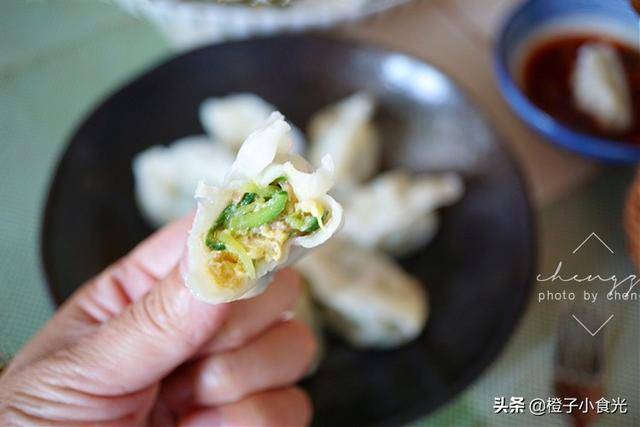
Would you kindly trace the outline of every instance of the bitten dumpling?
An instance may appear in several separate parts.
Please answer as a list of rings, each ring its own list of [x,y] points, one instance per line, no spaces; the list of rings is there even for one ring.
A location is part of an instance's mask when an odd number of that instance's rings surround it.
[[[358,93],[322,110],[312,117],[309,127],[309,136],[310,142],[309,159],[313,165],[319,165],[323,156],[329,154],[333,158],[335,166],[335,177],[338,187],[348,187],[370,178],[377,171],[381,147],[380,137],[372,122],[375,105],[374,99],[366,93]]]
[[[338,231],[342,223],[342,207],[327,193],[333,185],[333,165],[330,157],[325,157],[320,168],[314,171],[304,159],[290,153],[292,142],[289,135],[290,127],[279,112],[274,112],[263,126],[250,135],[240,149],[236,159],[222,185],[212,186],[201,183],[196,190],[197,210],[188,241],[188,267],[185,279],[187,285],[196,297],[208,303],[219,303],[252,297],[262,292],[266,287],[274,270],[297,260],[304,251],[322,244]]]
[[[216,98],[208,98],[201,104],[199,112],[200,120],[208,135],[215,141],[226,145],[230,150],[237,152],[250,134],[262,126],[276,108],[257,95],[250,93],[238,93]],[[293,144],[292,151],[297,154],[303,154],[306,144],[304,136],[297,128],[292,127],[291,136]]]
[[[413,177],[405,171],[397,170],[383,174],[349,194],[345,201],[345,225],[341,232],[341,236],[350,239],[362,247],[372,249],[382,249],[398,255],[412,251],[429,242],[436,232],[439,224],[437,208],[454,203],[460,199],[463,193],[463,182],[457,174],[421,175]]]
[[[136,199],[139,207],[146,220],[153,225],[158,227],[182,217],[195,208],[193,194],[199,181],[203,180],[210,184],[220,184],[232,165],[234,158],[232,153],[222,146],[214,144],[205,136],[189,136],[181,139],[168,146],[153,146],[136,155],[133,162],[133,169]]]
[[[623,132],[632,125],[633,113],[629,87],[622,62],[614,48],[604,43],[588,43],[580,47],[572,77],[573,93],[575,105],[580,109],[594,118],[603,130],[614,132]]]
[[[380,252],[364,250],[342,239],[334,239],[298,263],[297,267],[309,280],[314,297],[321,307],[325,323],[338,333],[351,344],[357,347],[390,348],[409,342],[420,334],[427,320],[428,302],[425,290],[418,281],[406,273],[389,258]]]

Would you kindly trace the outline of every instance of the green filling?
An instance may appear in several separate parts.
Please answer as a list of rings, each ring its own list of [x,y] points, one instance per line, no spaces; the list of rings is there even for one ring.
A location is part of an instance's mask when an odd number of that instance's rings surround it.
[[[312,216],[305,216],[301,213],[298,212],[290,215],[285,218],[285,222],[293,229],[303,234],[307,234],[315,231],[319,229],[319,222],[317,218]]]
[[[311,216],[306,217],[306,218],[302,228],[299,231],[303,234],[308,234],[317,230],[320,228],[319,223],[317,218],[312,216]]]
[[[217,219],[213,227],[213,229],[218,229],[225,225],[233,214],[234,214],[236,208],[233,204],[229,204],[222,212]]]
[[[245,193],[243,197],[239,203],[239,206],[245,206],[250,204],[254,202],[257,195],[255,193],[249,192],[251,193]]]
[[[248,253],[241,243],[234,237],[234,233],[244,234],[254,229],[281,219],[291,228],[290,236],[306,235],[317,231],[327,216],[327,211],[319,218],[297,211],[284,215],[291,200],[288,192],[283,189],[286,182],[286,177],[279,177],[266,187],[259,187],[252,182],[243,188],[244,193],[239,202],[228,204],[218,217],[206,235],[205,244],[211,251],[228,251],[236,255],[245,270],[251,278],[255,277],[255,267]]]
[[[270,198],[261,206],[247,205],[239,207],[236,211],[236,214],[231,217],[228,222],[228,228],[235,231],[243,231],[273,222],[285,209],[289,198],[288,192],[280,190]]]
[[[219,251],[226,250],[226,248],[225,244],[216,239],[213,232],[212,234],[211,231],[207,235],[205,243],[208,248],[214,251]]]

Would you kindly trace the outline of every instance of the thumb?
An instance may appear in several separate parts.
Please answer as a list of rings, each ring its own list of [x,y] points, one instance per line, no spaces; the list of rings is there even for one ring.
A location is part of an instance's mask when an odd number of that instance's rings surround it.
[[[142,298],[130,306],[120,315],[108,321],[93,334],[75,345],[70,353],[78,367],[77,372],[84,372],[89,378],[83,384],[89,393],[108,393],[121,394],[143,389],[157,382],[190,357],[219,330],[225,319],[229,308],[228,304],[214,305],[206,304],[195,299],[183,283],[178,266],[167,277]]]

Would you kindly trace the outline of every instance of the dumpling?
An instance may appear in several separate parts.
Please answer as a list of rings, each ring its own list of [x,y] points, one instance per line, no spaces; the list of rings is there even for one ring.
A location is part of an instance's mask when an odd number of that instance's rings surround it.
[[[370,95],[363,93],[358,93],[326,108],[317,113],[310,121],[309,130],[310,145],[309,150],[309,161],[318,167],[323,156],[329,154],[333,158],[335,166],[335,177],[337,185],[347,188],[371,177],[376,171],[378,167],[381,145],[378,133],[372,122],[375,106],[375,101]]]
[[[400,255],[414,250],[430,241],[437,231],[439,220],[435,210],[440,207],[454,203],[460,199],[463,193],[463,182],[457,174],[421,175],[414,177],[401,169],[382,174],[349,194],[344,203],[345,213],[345,225],[341,232],[342,237],[350,239],[366,249],[382,249]]]
[[[320,168],[313,171],[304,159],[290,153],[292,143],[289,135],[290,127],[279,112],[274,112],[262,127],[250,135],[240,149],[229,173],[221,185],[213,186],[200,183],[196,191],[197,210],[188,241],[188,267],[185,279],[187,285],[196,297],[208,303],[221,303],[255,296],[265,289],[274,270],[293,262],[301,256],[304,251],[322,244],[338,231],[342,224],[342,206],[327,194],[333,184],[333,165],[330,157],[325,157]]]
[[[357,347],[388,348],[398,346],[413,340],[423,329],[427,319],[428,309],[427,295],[421,283],[406,273],[389,258],[381,253],[360,248],[342,239],[333,239],[332,241],[307,256],[297,264],[297,268],[309,279],[313,296],[321,307],[325,323],[351,344]]]
[[[238,150],[249,134],[264,124],[275,107],[256,95],[249,93],[240,93],[218,98],[209,98],[200,105],[200,120],[207,133],[215,140],[224,144],[234,151]]]
[[[395,256],[402,256],[417,250],[426,245],[434,238],[438,231],[440,224],[440,214],[436,211],[430,211],[418,217],[408,227],[399,227],[397,230],[381,239],[378,244],[372,247],[385,251]]]
[[[263,125],[276,108],[257,95],[250,93],[238,93],[216,98],[209,98],[201,104],[199,113],[201,122],[205,130],[212,139],[225,145],[236,153],[249,135]],[[305,149],[306,143],[304,136],[298,129],[292,126],[291,136],[293,143],[292,153],[303,154]]]
[[[633,113],[630,96],[630,90],[622,62],[614,48],[604,43],[587,43],[579,48],[578,55],[572,77],[572,86],[575,105],[581,110],[593,117],[604,130],[615,132],[623,132],[632,125]]]
[[[179,140],[168,146],[153,146],[136,155],[133,161],[133,169],[136,200],[141,211],[146,220],[153,225],[159,227],[183,216],[195,208],[193,193],[199,181],[203,180],[211,184],[217,184],[221,182],[233,163],[233,155],[225,147],[212,143],[206,136],[190,136]]]

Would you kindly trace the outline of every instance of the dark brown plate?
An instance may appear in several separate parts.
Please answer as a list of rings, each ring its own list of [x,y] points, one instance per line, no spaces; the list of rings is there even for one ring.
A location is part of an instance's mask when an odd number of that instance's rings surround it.
[[[358,90],[370,91],[381,101],[378,117],[385,143],[385,166],[399,165],[423,170],[458,168],[466,175],[466,194],[461,202],[443,212],[442,228],[431,245],[399,261],[429,287],[432,313],[424,334],[410,344],[392,351],[355,351],[330,335],[325,359],[316,375],[302,383],[314,400],[316,425],[394,425],[428,414],[457,395],[493,361],[508,340],[526,303],[532,279],[535,252],[531,210],[519,172],[473,105],[446,75],[420,60],[394,52],[323,37],[287,36],[230,43],[198,49],[165,62],[122,88],[95,109],[73,135],[52,182],[42,227],[42,256],[46,276],[55,300],[60,303],[82,283],[132,248],[152,231],[141,217],[133,198],[132,156],[150,145],[169,143],[183,136],[203,132],[196,115],[199,104],[207,97],[242,91],[255,92],[279,107],[292,122],[304,129],[309,116],[322,106]],[[459,162],[473,152],[475,160]]]

